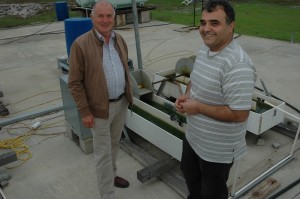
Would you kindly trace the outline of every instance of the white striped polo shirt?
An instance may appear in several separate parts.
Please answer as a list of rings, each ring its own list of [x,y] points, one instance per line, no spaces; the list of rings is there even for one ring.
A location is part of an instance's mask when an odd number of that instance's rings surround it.
[[[219,52],[213,54],[209,54],[209,49],[205,44],[199,51],[195,61],[191,75],[191,79],[192,85],[190,93],[190,98],[194,99],[203,103],[214,105],[227,105],[233,110],[250,110],[251,106],[252,96],[256,79],[256,71],[252,64],[251,60],[244,50],[243,50],[235,39],[230,44]],[[207,161],[221,163],[229,163],[241,157],[246,154],[246,143],[245,138],[247,121],[239,123],[235,122],[226,122],[213,119],[205,116],[201,114],[193,115],[187,117],[187,130],[186,135],[187,139],[194,150],[201,158]]]

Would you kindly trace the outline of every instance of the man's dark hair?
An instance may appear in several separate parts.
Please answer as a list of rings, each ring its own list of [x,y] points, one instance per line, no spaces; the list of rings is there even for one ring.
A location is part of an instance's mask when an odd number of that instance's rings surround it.
[[[226,0],[207,0],[203,6],[202,11],[202,13],[205,9],[208,12],[213,12],[218,6],[223,7],[225,13],[227,17],[226,16],[226,20],[227,24],[229,24],[234,21],[235,21],[235,12],[233,8],[230,3]]]

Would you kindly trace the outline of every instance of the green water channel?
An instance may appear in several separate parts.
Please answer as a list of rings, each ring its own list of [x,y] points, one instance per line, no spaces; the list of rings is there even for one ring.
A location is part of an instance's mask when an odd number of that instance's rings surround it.
[[[168,132],[173,135],[182,140],[184,136],[184,132],[181,131],[165,122],[156,117],[150,113],[145,111],[137,106],[133,104],[132,111],[135,113],[152,123],[158,126],[164,130]],[[164,112],[167,114],[169,114],[170,113],[168,109],[161,105],[160,105],[157,103],[152,102],[153,106],[153,107],[157,108],[163,112]]]
[[[272,107],[269,105],[255,99],[252,100],[256,102],[256,110],[251,110],[254,112],[260,114],[269,110],[273,108],[274,107]]]
[[[158,118],[150,113],[142,109],[135,105],[133,105],[132,110],[135,113],[152,123],[156,125],[173,135],[182,140],[184,136],[184,132],[183,132],[163,121]],[[177,113],[175,109],[172,105],[166,103],[162,105],[156,102],[148,100],[143,101],[143,102],[163,112],[171,117],[171,116],[175,116],[176,119],[179,124],[186,124],[186,119],[187,118],[182,115]],[[251,110],[256,113],[260,114],[271,109],[272,109],[272,107],[259,101],[255,100],[253,100],[257,103],[256,106],[256,110]]]

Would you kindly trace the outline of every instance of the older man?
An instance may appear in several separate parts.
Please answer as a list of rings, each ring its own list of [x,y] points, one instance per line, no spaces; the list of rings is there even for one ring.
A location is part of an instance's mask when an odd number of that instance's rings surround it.
[[[91,17],[93,24],[93,29],[85,34],[77,38],[72,45],[69,59],[70,67],[68,84],[81,116],[83,124],[86,128],[91,128],[93,136],[94,157],[99,191],[102,199],[114,199],[115,195],[114,186],[124,188],[130,186],[128,181],[116,175],[117,168],[116,165],[116,159],[119,146],[119,142],[126,118],[128,103],[132,103],[132,97],[130,89],[129,73],[128,68],[128,50],[127,45],[122,36],[113,31],[115,15],[115,11],[111,3],[105,0],[101,0],[94,5],[91,13]]]

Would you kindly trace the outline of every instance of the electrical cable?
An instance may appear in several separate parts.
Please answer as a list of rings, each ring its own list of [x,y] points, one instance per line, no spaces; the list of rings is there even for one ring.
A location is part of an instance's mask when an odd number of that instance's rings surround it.
[[[10,113],[10,115],[13,115],[24,111],[30,109],[35,108],[39,106],[47,104],[54,101],[59,100],[62,98],[60,97],[58,98],[56,98],[52,100],[46,101],[48,102],[41,103],[37,105],[31,107],[25,108],[21,110],[14,112]],[[8,118],[10,117],[6,117],[4,118]]]
[[[16,167],[17,167],[21,165],[31,158],[32,156],[31,151],[30,153],[29,147],[25,144],[25,140],[29,137],[30,137],[32,133],[32,129],[30,127],[26,126],[24,127],[28,129],[28,130],[25,134],[15,137],[2,140],[0,140],[0,148],[8,149],[12,149],[16,154],[17,158],[20,162]],[[11,167],[14,168],[16,168],[15,167]]]
[[[164,23],[162,24],[147,25],[139,26],[139,30],[141,28],[153,27],[160,26],[170,25],[174,23]],[[133,29],[134,27],[132,24],[131,26],[121,27],[116,27],[113,29],[118,30],[124,30]]]
[[[1,46],[12,43],[16,41],[18,41],[29,37],[35,35],[39,32],[40,32],[45,29],[49,26],[55,21],[53,20],[54,21],[50,21],[50,23],[49,23],[43,28],[39,30],[34,33],[27,35],[24,36],[14,40],[10,41],[0,44],[0,46]]]
[[[33,124],[30,128],[26,123],[16,123],[12,125],[7,128],[7,133],[11,135],[15,135],[15,137],[0,140],[0,148],[8,149],[12,149],[16,154],[17,158],[20,162],[15,166],[11,167],[7,167],[5,168],[10,169],[15,168],[20,166],[30,159],[32,158],[32,154],[30,150],[30,146],[29,146],[25,143],[30,137],[34,135],[43,136],[51,136],[38,142],[38,144],[44,140],[58,136],[64,133],[64,131],[62,132],[50,133],[38,133],[38,131],[62,126],[63,125],[55,126],[53,125],[61,122],[64,120],[60,120],[45,125],[40,127],[38,125],[37,129],[33,129]],[[25,133],[18,135],[14,134],[11,130],[19,130],[21,129],[25,129]],[[21,125],[22,126],[14,127],[17,125]],[[58,117],[54,117],[53,119],[57,118]]]
[[[296,199],[296,197],[300,195],[300,192],[298,192],[298,193],[294,195],[292,199]]]
[[[58,98],[56,98],[52,100],[47,101],[43,103],[41,103],[31,107],[28,107],[24,109],[11,113],[10,114],[9,116],[4,116],[4,118],[10,118],[11,116],[12,115],[22,112],[29,109],[35,108],[42,105],[47,104],[54,101],[59,100],[62,98],[60,97]],[[36,94],[32,96],[27,97],[18,101],[11,103],[5,105],[7,106],[11,106],[9,105],[17,104],[24,101],[37,96],[53,92],[61,92],[59,91],[46,91],[48,92],[44,92]]]
[[[13,40],[0,44],[0,46],[1,46],[12,43],[16,41],[17,41],[27,38],[31,36],[33,36],[45,29],[51,25],[55,20],[54,18],[52,21],[51,21],[47,24],[46,25],[46,26],[39,30],[33,33],[28,35],[21,36],[15,37],[18,39]],[[53,3],[53,7],[54,9],[54,5]]]
[[[57,137],[58,136],[64,133],[65,132],[60,132],[53,134],[53,135],[41,140],[36,144],[31,146],[31,147],[39,145],[40,143],[51,138]]]
[[[63,30],[53,30],[55,31],[51,31],[40,33],[33,33],[26,35],[17,36],[13,37],[0,38],[0,40],[4,40],[15,39],[23,38],[36,35],[45,35],[56,34],[60,34],[66,32]],[[40,29],[39,31],[41,31]]]
[[[300,183],[300,177],[299,179],[290,184],[286,187],[281,190],[269,198],[270,199],[275,199],[276,198],[290,189],[299,183]]]
[[[171,53],[167,54],[157,57],[154,59],[149,60],[148,62],[144,62],[144,66],[149,66],[153,64],[162,60],[174,57],[185,56],[189,56],[193,54],[193,52],[191,51],[178,51]],[[181,52],[185,52],[182,54],[176,55],[176,53],[180,53]],[[171,55],[173,56],[168,56]]]
[[[193,54],[193,52],[191,51],[179,51],[163,55],[158,57],[154,59],[150,59],[149,57],[156,48],[166,42],[170,40],[178,38],[178,36],[175,37],[163,40],[159,43],[154,46],[147,54],[144,58],[143,65],[148,66],[149,66],[164,59],[175,57],[182,56],[187,56]],[[179,53],[177,52],[189,52],[179,55],[174,55],[175,53]],[[168,56],[168,55],[172,55],[173,56]],[[149,39],[148,41],[150,41]],[[146,42],[145,40],[144,42]]]
[[[234,39],[235,39],[241,36],[242,35],[238,33],[235,37],[234,35]]]
[[[55,116],[51,118],[47,118],[43,120],[39,120],[42,122],[45,122],[50,120],[55,119],[59,117],[64,117],[65,115],[64,114],[60,114],[60,115]],[[53,115],[53,113],[50,114]]]
[[[49,93],[54,92],[61,92],[59,91],[47,91],[45,92],[39,93],[25,98],[21,100],[8,104],[9,105],[16,104],[26,100],[40,95]]]

